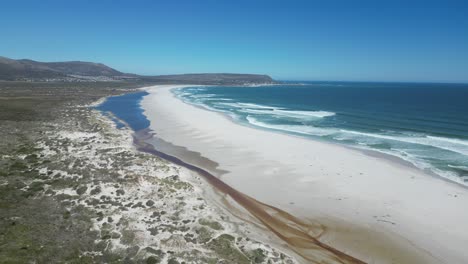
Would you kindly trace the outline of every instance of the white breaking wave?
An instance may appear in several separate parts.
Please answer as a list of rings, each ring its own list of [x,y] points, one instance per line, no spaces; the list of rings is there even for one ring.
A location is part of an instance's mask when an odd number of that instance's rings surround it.
[[[421,161],[421,157],[416,156],[402,150],[390,149],[392,150],[384,150],[364,147],[360,149],[368,149],[387,154],[398,157],[401,159],[409,162],[418,168],[422,170],[430,171],[446,179],[459,183],[463,185],[468,186],[468,176],[459,175],[455,173],[448,171],[442,170],[435,167],[431,164],[422,160]]]
[[[466,166],[458,166],[449,164],[448,167],[449,167],[461,170],[468,172],[468,167]]]
[[[195,95],[190,95],[194,98],[198,98],[196,99],[201,98],[212,98],[217,96],[214,94],[197,94]]]
[[[427,138],[433,139],[435,140],[444,141],[456,144],[460,144],[463,145],[468,146],[468,141],[459,139],[447,138],[432,136],[427,136]]]
[[[261,105],[250,103],[220,103],[218,104],[232,107],[237,108],[254,109],[279,109],[279,108],[271,106]]]
[[[288,132],[311,136],[325,136],[333,134],[339,132],[338,130],[332,129],[327,129],[301,125],[288,125],[270,124],[262,122],[255,118],[251,116],[247,116],[246,118],[250,124],[260,127],[271,129]]]
[[[282,84],[265,83],[262,83],[254,84],[246,83],[239,87],[261,87],[278,86]]]
[[[340,130],[344,133],[347,133],[361,136],[377,138],[408,143],[423,145],[429,146],[450,151],[458,153],[464,155],[468,156],[468,145],[463,144],[464,141],[438,137],[429,136],[419,137],[402,137],[385,135],[360,132],[347,130]]]
[[[273,110],[274,115],[275,114],[278,114],[287,116],[300,117],[322,118],[332,116],[336,115],[334,114],[336,113],[325,111],[305,111],[285,110],[276,110],[277,109]]]
[[[174,94],[177,94],[175,95],[183,97],[193,95],[191,93],[185,92],[181,92],[175,91]]]
[[[249,109],[242,109],[241,112],[254,114],[267,115],[275,116],[285,118],[289,118],[305,120],[314,120],[323,118],[335,115],[335,113],[324,111],[299,111],[289,110],[273,109],[269,110]]]
[[[194,91],[200,92],[202,91],[206,91],[207,89],[207,87],[187,87],[193,90]],[[184,88],[180,88],[182,89],[186,88],[185,86]]]
[[[219,105],[233,107],[240,110],[241,112],[253,114],[270,115],[287,118],[301,119],[304,120],[318,119],[333,116],[336,114],[334,112],[322,111],[313,111],[289,110],[282,108],[272,106],[262,105],[247,103],[226,103],[222,102],[217,104]]]

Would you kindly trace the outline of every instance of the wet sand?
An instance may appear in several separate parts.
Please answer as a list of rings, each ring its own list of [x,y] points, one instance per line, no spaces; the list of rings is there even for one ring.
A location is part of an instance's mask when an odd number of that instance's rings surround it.
[[[188,105],[175,98],[169,91],[174,86],[160,86],[146,90],[151,94],[144,98],[142,105],[151,121],[151,128],[159,139],[170,146],[165,150],[181,148],[173,153],[177,157],[184,160],[190,157],[192,163],[203,168],[234,191],[241,193],[243,198],[233,199],[247,210],[309,261],[345,261],[359,261],[385,263],[462,263],[468,258],[463,246],[467,241],[467,232],[463,225],[468,219],[467,214],[460,210],[468,202],[465,188],[427,175],[417,169],[342,147],[271,132],[254,129],[235,124],[222,115]]]

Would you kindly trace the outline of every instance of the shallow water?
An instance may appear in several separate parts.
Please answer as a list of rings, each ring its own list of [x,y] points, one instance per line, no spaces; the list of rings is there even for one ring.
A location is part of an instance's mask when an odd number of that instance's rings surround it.
[[[140,104],[143,97],[149,93],[145,92],[137,92],[135,93],[131,93],[118,96],[113,96],[108,98],[101,104],[95,108],[99,110],[106,114],[111,113],[111,117],[116,124],[117,128],[121,128],[125,126],[125,125],[122,121],[128,124],[134,131],[138,131],[149,127],[150,122],[143,113],[143,109],[141,109]]]

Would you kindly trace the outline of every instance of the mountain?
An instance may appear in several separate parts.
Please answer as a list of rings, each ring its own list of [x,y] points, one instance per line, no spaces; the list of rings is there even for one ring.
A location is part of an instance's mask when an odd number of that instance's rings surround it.
[[[29,60],[19,60],[19,62],[33,67],[46,68],[52,71],[57,72],[64,74],[76,75],[89,76],[121,76],[125,74],[116,70],[105,65],[100,63],[84,62],[80,61],[60,62],[52,62],[46,63]]]
[[[180,84],[230,85],[259,84],[272,83],[276,82],[268,75],[248,74],[216,73],[185,74],[175,75],[145,76],[133,74],[123,73],[105,65],[100,63],[78,61],[58,62],[40,62],[27,59],[15,60],[0,56],[0,80],[13,81],[64,81],[68,82],[107,81],[141,81],[153,83]]]
[[[61,62],[41,62],[25,59],[19,60],[15,60],[4,57],[0,57],[0,80],[48,80],[52,79],[63,80],[84,79],[82,80],[105,79],[119,79],[125,77],[131,77],[131,75],[120,72],[103,64],[97,63],[77,61]]]

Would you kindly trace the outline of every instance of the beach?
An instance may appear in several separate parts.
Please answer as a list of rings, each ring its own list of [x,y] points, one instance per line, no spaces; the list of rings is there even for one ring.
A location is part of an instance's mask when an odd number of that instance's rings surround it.
[[[155,136],[147,142],[164,148],[164,152],[206,170],[232,188],[259,202],[288,213],[301,221],[302,225],[299,229],[330,248],[368,263],[465,263],[468,259],[468,253],[464,248],[468,241],[468,230],[463,226],[468,220],[468,213],[461,210],[468,203],[468,194],[465,187],[426,173],[403,162],[338,145],[253,128],[236,124],[224,115],[187,104],[173,96],[170,90],[181,86],[161,85],[145,88],[149,95],[145,96],[141,103],[144,113],[150,121],[150,128]],[[309,256],[314,252],[305,253],[297,242],[293,247],[299,253]],[[243,207],[232,202],[232,206]]]

